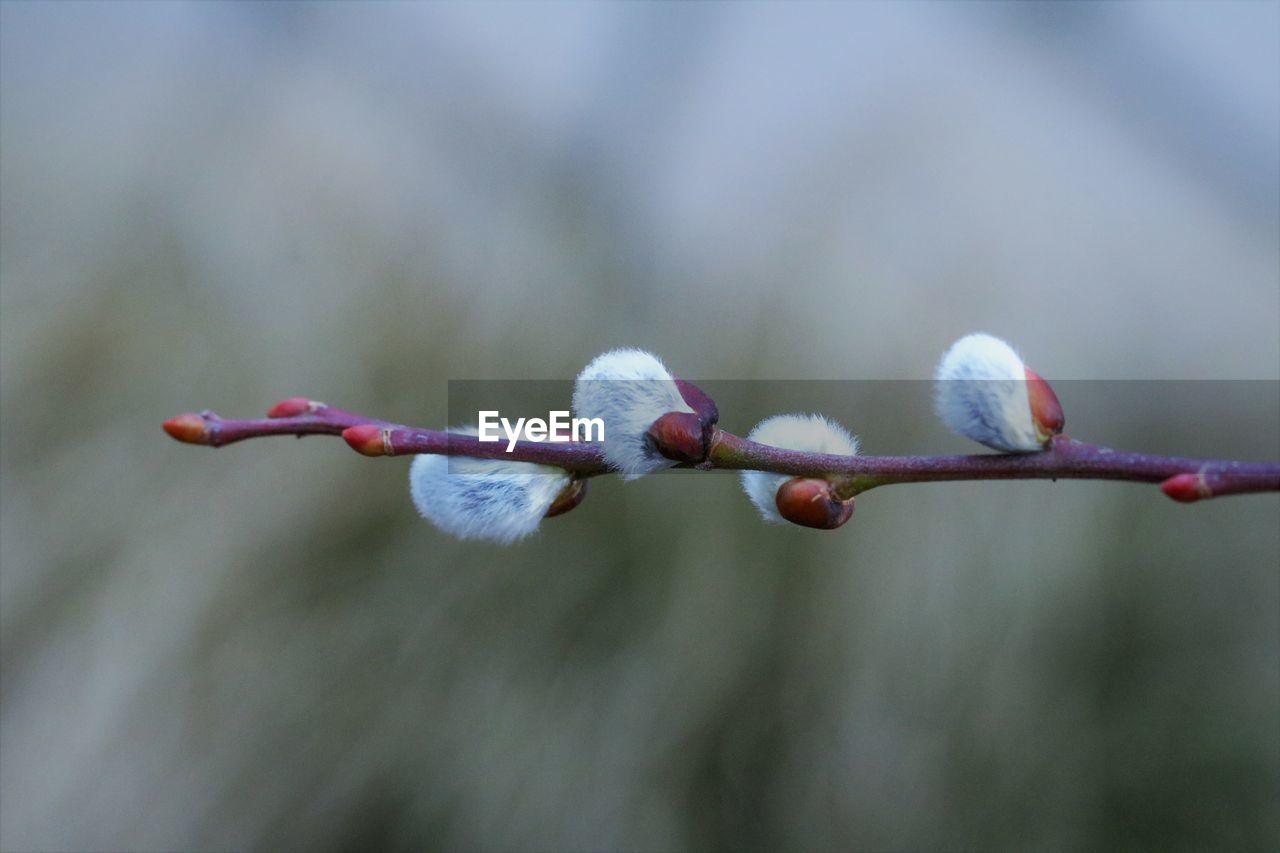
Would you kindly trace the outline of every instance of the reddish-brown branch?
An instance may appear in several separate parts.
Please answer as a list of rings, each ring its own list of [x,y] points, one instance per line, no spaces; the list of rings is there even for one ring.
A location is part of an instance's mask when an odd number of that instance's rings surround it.
[[[495,458],[543,464],[562,468],[580,477],[597,476],[611,471],[601,455],[600,445],[593,443],[558,443],[518,442],[509,453],[507,440],[496,442],[482,442],[476,436],[400,426],[368,424],[345,430],[342,437],[357,451],[367,456],[398,456],[422,454],[434,454],[483,458]]]
[[[1038,453],[953,456],[832,456],[770,447],[717,429],[706,461],[692,467],[703,469],[759,470],[798,476],[844,475],[850,492],[856,494],[881,485],[912,482],[1007,479],[1096,479],[1159,483],[1172,499],[1187,502],[1226,495],[1280,490],[1280,464],[1169,457],[1119,451],[1079,442],[1062,435],[1054,438],[1047,449]],[[583,479],[609,472],[598,444],[518,442],[508,453],[506,442],[481,442],[477,437],[397,425],[344,411],[302,398],[291,398],[274,406],[265,420],[225,420],[212,412],[180,415],[165,422],[164,429],[178,441],[217,447],[251,438],[275,435],[341,434],[352,447],[366,456],[396,456],[426,453],[502,459],[558,466]]]
[[[724,432],[710,454],[716,468],[764,470],[807,477],[817,473],[842,474],[852,477],[854,493],[890,483],[1008,479],[1092,479],[1163,483],[1176,476],[1175,486],[1164,490],[1172,498],[1186,502],[1212,497],[1253,492],[1280,491],[1280,464],[1197,459],[1126,452],[1080,442],[1065,436],[1055,436],[1046,450],[1034,453],[948,456],[852,457],[803,453],[762,445]]]
[[[285,399],[271,408],[266,419],[233,420],[223,418],[210,410],[179,415],[164,422],[164,429],[172,437],[181,442],[218,447],[247,439],[276,435],[302,436],[316,434],[340,435],[347,428],[363,424],[385,424],[380,420],[359,415],[328,406],[320,402],[297,397]]]

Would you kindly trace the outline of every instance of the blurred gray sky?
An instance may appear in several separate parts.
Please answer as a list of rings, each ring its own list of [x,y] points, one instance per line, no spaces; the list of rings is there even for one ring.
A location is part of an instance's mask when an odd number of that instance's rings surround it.
[[[950,340],[979,329],[1011,339],[1050,380],[1265,380],[1202,392],[1147,383],[1074,394],[1067,425],[1080,437],[1278,457],[1276,382],[1280,381],[1280,6],[1275,3],[368,4],[0,2],[0,696],[0,845],[6,849],[161,849],[379,846],[550,849],[721,847],[816,848],[1256,847],[1280,834],[1280,524],[1271,495],[1183,509],[1135,486],[1071,483],[914,486],[866,496],[851,526],[830,538],[762,527],[729,476],[598,483],[584,507],[508,552],[448,541],[413,516],[399,461],[367,462],[322,439],[200,452],[163,439],[162,418],[206,406],[245,416],[295,393],[425,426],[444,421],[448,379],[569,378],[598,351],[625,344],[652,348],[683,375],[716,379],[924,379]],[[840,404],[872,453],[962,448],[918,408],[909,419],[886,395]],[[772,401],[746,399],[724,422],[742,433]],[[1170,412],[1168,400],[1240,400],[1240,388],[1257,392],[1225,415],[1208,402]],[[824,406],[793,388],[794,406]]]

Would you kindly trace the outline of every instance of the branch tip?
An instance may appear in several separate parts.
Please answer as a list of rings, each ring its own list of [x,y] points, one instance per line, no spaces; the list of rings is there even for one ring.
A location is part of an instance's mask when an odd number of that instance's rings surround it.
[[[164,421],[163,428],[168,435],[178,441],[185,443],[199,445],[208,445],[211,441],[206,419],[199,414],[191,413],[184,413]]]

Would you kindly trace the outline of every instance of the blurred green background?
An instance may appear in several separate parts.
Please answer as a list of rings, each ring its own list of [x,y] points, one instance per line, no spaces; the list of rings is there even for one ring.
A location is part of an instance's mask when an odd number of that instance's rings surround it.
[[[214,452],[168,441],[161,420],[200,407],[248,417],[295,393],[404,423],[443,425],[449,379],[566,379],[606,347],[648,346],[682,375],[713,380],[921,380],[953,338],[980,329],[1008,338],[1060,389],[1073,436],[1142,449],[1280,459],[1280,13],[1276,4],[272,4],[3,2],[0,24],[0,844],[5,850],[334,849],[603,850],[1260,849],[1280,839],[1280,498],[1268,494],[1179,507],[1148,486],[1083,482],[920,484],[866,494],[849,526],[831,534],[762,525],[730,475],[667,474],[628,484],[599,480],[583,506],[511,549],[451,541],[414,515],[403,460],[362,459],[333,439],[255,441]],[[877,453],[964,452],[930,415],[922,382],[778,387],[777,399],[720,400],[723,424],[739,433],[778,408],[830,411]]]

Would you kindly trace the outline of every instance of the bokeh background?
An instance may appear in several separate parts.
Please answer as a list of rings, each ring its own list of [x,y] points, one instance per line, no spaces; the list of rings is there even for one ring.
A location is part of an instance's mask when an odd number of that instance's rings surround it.
[[[337,849],[600,850],[1260,849],[1280,839],[1280,498],[1268,495],[1179,507],[1148,486],[1080,482],[907,485],[865,495],[851,525],[832,535],[763,526],[729,474],[597,481],[585,505],[514,548],[456,543],[414,516],[401,459],[365,460],[330,438],[249,442],[215,452],[172,443],[158,428],[164,417],[204,407],[247,417],[294,393],[411,424],[443,424],[449,379],[566,379],[606,347],[648,346],[683,375],[714,380],[878,380],[844,385],[785,383],[722,408],[724,425],[741,432],[775,407],[832,411],[876,453],[963,451],[928,414],[927,389],[920,381],[950,340],[979,328],[1011,339],[1060,390],[1072,435],[1139,449],[1280,458],[1280,13],[1276,4],[399,4],[3,2],[0,12],[0,846],[6,850]]]

